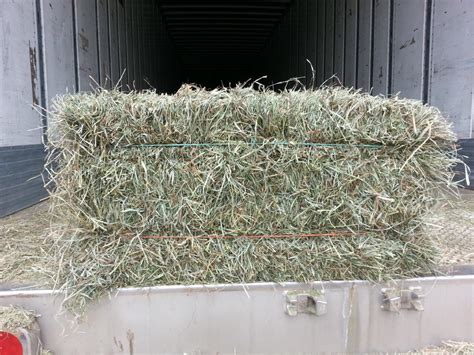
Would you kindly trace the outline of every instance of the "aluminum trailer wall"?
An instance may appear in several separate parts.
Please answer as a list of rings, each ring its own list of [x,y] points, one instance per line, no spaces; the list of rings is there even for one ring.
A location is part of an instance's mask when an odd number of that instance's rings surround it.
[[[474,30],[474,1],[464,0],[298,0],[292,2],[289,10],[275,31],[264,52],[262,73],[267,73],[274,82],[282,81],[292,77],[306,76],[305,83],[311,84],[311,71],[309,66],[302,72],[301,65],[308,59],[316,69],[316,85],[332,82],[335,75],[341,84],[377,94],[390,95],[398,93],[403,97],[417,99],[438,107],[450,119],[459,138],[473,138],[474,104],[473,86],[474,78],[474,47],[471,42]],[[285,58],[274,53],[288,53],[292,58],[289,69]],[[294,16],[302,7],[307,11],[306,15]],[[310,51],[295,50],[295,42],[299,48],[316,48]],[[302,27],[306,31],[297,31]],[[288,36],[290,32],[297,36]]]
[[[47,196],[41,177],[45,155],[43,141],[46,137],[44,129],[48,122],[33,105],[39,105],[47,110],[43,112],[47,117],[47,111],[51,109],[51,101],[54,96],[68,92],[89,91],[98,85],[109,88],[118,83],[119,78],[123,75],[120,85],[123,90],[130,88],[143,89],[152,85],[160,91],[173,91],[178,83],[178,72],[172,46],[166,38],[164,24],[154,20],[159,14],[158,4],[153,1],[100,0],[49,1],[45,0],[1,0],[0,8],[0,217],[32,205]],[[156,60],[159,55],[166,58]]]
[[[42,169],[44,156],[42,141],[43,133],[41,127],[43,123],[41,117],[32,105],[42,104],[43,96],[41,77],[42,66],[38,56],[41,48],[39,44],[38,23],[33,1],[14,1],[9,0],[0,2],[0,156],[0,216],[14,211],[22,207],[33,203],[46,196],[39,173]]]

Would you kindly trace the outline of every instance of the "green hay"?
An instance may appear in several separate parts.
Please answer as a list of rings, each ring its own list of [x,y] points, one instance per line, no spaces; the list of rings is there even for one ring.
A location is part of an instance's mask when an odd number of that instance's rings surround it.
[[[57,257],[61,259],[62,263],[56,276],[62,284],[61,290],[66,294],[66,304],[76,310],[83,310],[88,303],[101,295],[119,287],[179,284],[199,284],[296,281],[305,282],[324,280],[348,280],[359,279],[377,281],[403,277],[412,277],[430,273],[437,256],[436,250],[430,242],[417,238],[406,240],[384,238],[369,235],[358,237],[290,239],[282,240],[267,239],[251,240],[244,238],[232,240],[216,240],[190,238],[179,241],[169,239],[144,241],[137,237],[129,241],[115,240],[77,235],[68,239],[61,239]]]
[[[429,273],[437,254],[423,235],[425,215],[444,191],[453,191],[451,167],[456,163],[455,136],[438,110],[415,101],[377,97],[341,88],[326,88],[319,90],[274,92],[241,87],[209,91],[185,85],[176,95],[110,91],[64,96],[56,100],[50,137],[50,175],[56,189],[52,189],[53,214],[70,223],[55,244],[56,258],[62,261],[53,279],[67,293],[67,302],[83,307],[89,300],[118,287],[176,284],[275,281],[306,281],[340,279],[364,279],[377,281]],[[247,239],[241,235],[320,233],[337,230],[351,233],[333,237],[269,239]],[[184,240],[170,239],[144,240],[146,235],[183,236]],[[227,240],[196,238],[210,235],[236,236]]]

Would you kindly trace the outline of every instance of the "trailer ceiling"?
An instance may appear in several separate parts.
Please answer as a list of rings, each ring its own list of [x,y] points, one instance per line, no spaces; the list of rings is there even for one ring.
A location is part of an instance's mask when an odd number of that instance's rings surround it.
[[[160,7],[164,22],[181,62],[181,66],[183,73],[183,80],[210,86],[219,85],[222,81],[225,85],[229,82],[244,81],[257,75],[258,60],[264,47],[278,24],[287,10],[291,0],[224,1],[214,0],[201,1],[191,0],[161,0]]]

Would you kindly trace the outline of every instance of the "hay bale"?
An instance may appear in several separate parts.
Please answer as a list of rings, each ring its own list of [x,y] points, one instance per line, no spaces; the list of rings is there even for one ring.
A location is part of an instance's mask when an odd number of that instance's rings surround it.
[[[80,226],[93,232],[176,235],[192,236],[217,234],[230,235],[290,233],[308,233],[338,228],[370,231],[391,230],[401,232],[418,227],[420,219],[433,200],[432,190],[439,185],[449,186],[455,136],[437,110],[412,101],[375,97],[337,88],[314,91],[292,91],[281,93],[243,88],[209,91],[185,86],[175,96],[102,91],[98,94],[70,95],[57,101],[55,116],[60,133],[52,145],[61,150],[60,168],[55,175],[57,210],[64,211],[69,219],[75,217]]]
[[[53,211],[79,230],[58,248],[58,256],[66,249],[71,258],[57,274],[65,290],[90,297],[115,287],[178,283],[277,281],[307,281],[323,279],[366,279],[375,280],[419,274],[429,270],[435,254],[423,237],[424,217],[439,196],[439,191],[453,189],[451,168],[456,164],[455,136],[438,110],[415,101],[377,97],[341,88],[325,88],[320,90],[275,92],[241,87],[209,91],[184,85],[175,95],[159,95],[151,91],[141,93],[110,91],[63,96],[56,100],[50,153]],[[245,236],[282,235],[286,238],[250,238]],[[303,238],[300,234],[322,234],[331,236]],[[236,237],[223,240],[217,236]],[[143,239],[154,235],[160,239]]]

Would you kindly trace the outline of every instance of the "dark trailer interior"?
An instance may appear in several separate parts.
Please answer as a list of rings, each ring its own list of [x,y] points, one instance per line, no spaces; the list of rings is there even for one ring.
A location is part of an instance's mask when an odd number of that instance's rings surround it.
[[[205,2],[187,1],[172,1],[168,0],[161,3],[160,7],[164,23],[174,47],[181,70],[180,75],[181,81],[197,83],[207,87],[213,87],[241,82],[264,75],[267,60],[265,50],[288,10],[290,0],[249,2],[245,1],[209,1]],[[276,57],[270,60],[278,60]]]

